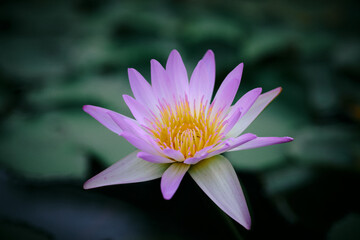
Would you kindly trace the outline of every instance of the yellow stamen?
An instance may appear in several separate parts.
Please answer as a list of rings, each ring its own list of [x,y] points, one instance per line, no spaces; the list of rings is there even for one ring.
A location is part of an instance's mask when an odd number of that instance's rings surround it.
[[[207,103],[204,103],[202,98],[197,107],[194,101],[193,109],[191,109],[188,99],[186,98],[179,101],[174,104],[170,104],[164,101],[159,104],[158,108],[160,112],[156,118],[155,114],[150,122],[148,129],[161,149],[169,148],[180,151],[184,155],[185,159],[194,157],[195,153],[206,147],[218,144],[222,139],[224,137],[222,133],[226,124],[221,110],[211,116],[213,109],[211,105],[208,109],[207,107]]]

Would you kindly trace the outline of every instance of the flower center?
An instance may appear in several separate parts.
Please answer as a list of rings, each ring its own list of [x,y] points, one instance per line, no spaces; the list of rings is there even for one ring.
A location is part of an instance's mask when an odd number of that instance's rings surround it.
[[[224,136],[222,133],[227,121],[224,121],[224,117],[220,117],[221,111],[212,114],[212,106],[207,108],[207,104],[204,104],[202,98],[199,104],[194,104],[191,109],[188,99],[184,98],[174,104],[163,102],[159,104],[159,108],[160,112],[158,116],[154,117],[148,129],[151,133],[161,149],[169,148],[180,151],[184,155],[185,159],[194,157],[195,153],[206,147],[218,144]]]

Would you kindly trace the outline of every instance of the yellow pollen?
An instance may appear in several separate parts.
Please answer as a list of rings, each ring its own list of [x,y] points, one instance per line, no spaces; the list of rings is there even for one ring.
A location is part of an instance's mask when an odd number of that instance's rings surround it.
[[[203,98],[198,105],[191,108],[188,99],[186,98],[170,105],[169,103],[165,102],[160,103],[158,108],[160,112],[158,115],[153,118],[148,129],[161,149],[169,148],[180,151],[184,155],[185,159],[194,157],[195,153],[205,148],[206,147],[218,144],[222,139],[224,137],[222,133],[225,127],[226,123],[221,115],[222,111],[212,114],[213,109],[211,105],[208,109],[206,103],[203,103]]]

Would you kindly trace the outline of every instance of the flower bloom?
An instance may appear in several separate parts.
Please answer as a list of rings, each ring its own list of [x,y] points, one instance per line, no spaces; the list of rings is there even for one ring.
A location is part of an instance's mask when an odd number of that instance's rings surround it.
[[[108,185],[130,183],[146,181],[161,177],[161,190],[164,198],[168,200],[172,198],[187,171],[204,192],[227,214],[246,228],[250,230],[251,220],[246,201],[236,174],[230,162],[219,154],[229,151],[235,151],[260,147],[292,141],[291,137],[258,137],[251,133],[241,134],[262,111],[281,91],[280,87],[265,93],[261,94],[262,88],[256,88],[248,92],[231,106],[239,86],[243,69],[242,63],[229,73],[221,85],[212,101],[215,78],[215,61],[213,52],[209,50],[196,66],[189,81],[187,72],[180,55],[175,49],[170,53],[165,70],[157,60],[151,60],[151,85],[134,69],[128,69],[130,85],[135,98],[125,95],[123,97],[135,119],[130,118],[107,109],[89,105],[84,106],[84,110],[107,128],[123,137],[139,150],[122,159],[105,170],[87,181],[84,185],[85,189],[94,188]]]

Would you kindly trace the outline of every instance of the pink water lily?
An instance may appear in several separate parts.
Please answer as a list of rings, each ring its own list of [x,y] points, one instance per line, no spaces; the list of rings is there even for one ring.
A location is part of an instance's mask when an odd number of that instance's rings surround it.
[[[281,91],[280,87],[262,94],[262,88],[255,88],[247,93],[231,106],[239,86],[243,69],[242,63],[229,73],[221,85],[212,101],[215,78],[215,63],[214,54],[210,49],[199,62],[193,72],[189,81],[186,69],[179,53],[175,49],[170,53],[165,70],[157,60],[151,60],[151,85],[134,69],[128,69],[130,84],[134,97],[123,95],[125,101],[135,119],[130,118],[110,110],[86,104],[83,109],[107,128],[121,136],[138,149],[89,180],[84,185],[85,190],[108,185],[130,183],[146,181],[161,177],[161,191],[165,199],[171,199],[187,171],[204,192],[228,215],[247,229],[250,229],[251,221],[245,198],[235,171],[229,161],[220,154],[229,151],[235,151],[255,148],[292,141],[291,137],[258,137],[251,133],[241,134],[262,111]]]

